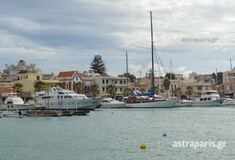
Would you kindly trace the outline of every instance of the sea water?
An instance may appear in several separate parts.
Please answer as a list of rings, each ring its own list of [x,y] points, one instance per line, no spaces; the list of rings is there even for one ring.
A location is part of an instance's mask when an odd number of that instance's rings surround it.
[[[211,160],[235,160],[235,106],[233,107],[204,107],[196,108],[192,107],[186,108],[156,109],[101,109],[90,112],[88,116],[56,117],[37,117],[7,118],[5,117],[0,119],[0,160],[190,160],[202,160],[206,159]],[[207,146],[195,148],[192,146],[174,146],[174,143],[179,143],[184,141],[193,143],[206,142],[225,142],[225,146],[221,149],[215,147]],[[146,149],[141,149],[140,145],[144,143],[147,145]]]

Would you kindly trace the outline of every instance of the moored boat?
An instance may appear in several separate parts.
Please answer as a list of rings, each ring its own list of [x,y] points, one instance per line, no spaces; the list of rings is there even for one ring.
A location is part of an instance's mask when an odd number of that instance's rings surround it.
[[[111,98],[103,98],[101,102],[101,108],[124,108],[125,106],[125,102],[118,101]]]
[[[40,108],[44,108],[48,110],[65,110],[63,109],[72,110],[78,109],[87,110],[93,110],[98,106],[100,105],[101,99],[102,98],[89,98],[83,94],[78,94],[73,91],[63,89],[59,87],[52,87],[51,90],[47,91],[43,91],[39,92],[36,93],[36,107]]]
[[[175,107],[191,107],[193,105],[194,101],[185,99],[181,99],[177,100],[177,101],[175,105]]]
[[[216,90],[205,90],[204,92],[203,90],[200,97],[195,99],[193,103],[193,106],[222,106],[223,103],[225,99],[224,98],[220,98],[220,97]]]
[[[58,111],[46,110],[28,110],[30,111],[26,111],[25,115],[27,116],[42,117],[55,117],[63,115],[62,114],[62,113]]]
[[[235,99],[230,98],[226,98],[222,104],[226,106],[235,106]]]
[[[150,11],[151,29],[151,51],[152,59],[151,76],[151,92],[150,94],[142,95],[136,95],[130,96],[127,98],[125,107],[130,108],[172,108],[176,104],[176,100],[172,99],[165,99],[159,98],[161,99],[156,98],[155,94],[154,77],[154,61],[153,44],[153,35],[152,18],[152,12]]]
[[[0,106],[0,109],[3,110],[22,110],[35,109],[35,106],[34,105],[29,103],[25,103],[21,97],[19,97],[17,93],[6,93],[7,97],[6,98]]]

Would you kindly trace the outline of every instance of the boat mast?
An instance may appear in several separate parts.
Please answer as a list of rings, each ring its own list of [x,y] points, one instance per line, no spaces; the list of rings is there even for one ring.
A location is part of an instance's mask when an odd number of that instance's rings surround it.
[[[153,46],[153,33],[152,18],[152,11],[150,11],[150,15],[151,27],[151,46],[152,60],[152,77],[151,75],[152,79],[151,77],[152,83],[152,91],[151,93],[153,96],[154,99],[154,61]]]
[[[128,73],[128,54],[126,50],[126,72],[127,84],[126,82],[127,86],[127,90],[128,88],[128,76],[129,78]]]

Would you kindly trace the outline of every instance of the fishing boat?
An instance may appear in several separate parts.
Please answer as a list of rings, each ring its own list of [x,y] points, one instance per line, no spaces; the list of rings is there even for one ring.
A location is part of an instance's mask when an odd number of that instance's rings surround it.
[[[153,44],[153,35],[152,18],[152,12],[150,11],[151,29],[151,48],[152,60],[151,77],[151,93],[149,94],[137,94],[129,96],[125,101],[126,105],[124,106],[127,108],[173,108],[177,101],[174,99],[161,99],[155,98],[154,83],[154,61]]]
[[[48,110],[74,110],[78,109],[87,110],[93,110],[98,106],[100,105],[101,99],[102,98],[88,98],[86,95],[82,94],[78,94],[73,91],[69,90],[63,89],[57,86],[58,87],[52,87],[50,90],[46,91],[37,92],[36,95],[36,107],[40,108],[44,108]]]

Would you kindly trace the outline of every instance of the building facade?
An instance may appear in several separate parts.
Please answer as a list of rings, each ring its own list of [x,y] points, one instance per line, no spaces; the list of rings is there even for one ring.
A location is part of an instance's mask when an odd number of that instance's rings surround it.
[[[79,71],[61,71],[56,78],[56,80],[60,80],[58,81],[63,84],[63,87],[64,89],[73,90],[75,91],[75,87],[74,85],[79,82],[83,83],[82,82],[82,81],[78,72]]]
[[[123,95],[124,90],[125,92],[125,88],[127,88],[130,84],[131,83],[127,81],[127,78],[123,77],[109,77],[102,76],[98,77],[95,77],[93,78],[94,82],[95,85],[96,83],[99,87],[100,91],[100,96],[107,96],[107,86],[110,85],[114,85],[116,89],[116,93],[114,94],[119,95]]]
[[[9,64],[11,65],[6,64],[2,74],[0,80],[2,86],[10,85],[10,84],[15,82],[18,81],[18,77],[17,74],[20,73],[39,73],[39,69],[38,68],[37,69],[35,64],[29,64],[28,66],[24,60],[20,60],[17,65]]]
[[[223,72],[223,78],[224,90],[224,94],[234,94],[235,92],[235,68],[230,71]]]

